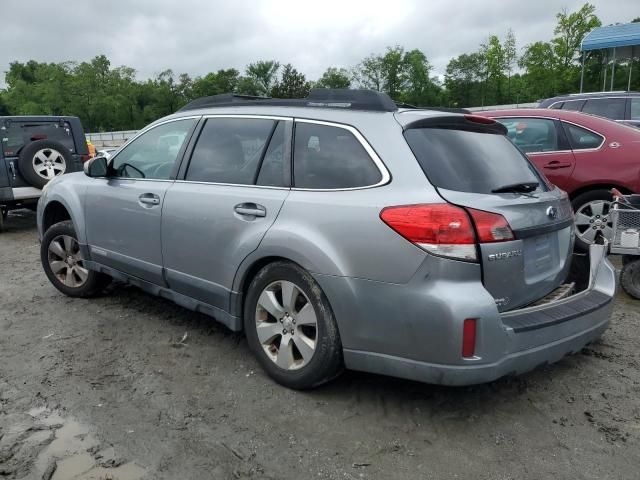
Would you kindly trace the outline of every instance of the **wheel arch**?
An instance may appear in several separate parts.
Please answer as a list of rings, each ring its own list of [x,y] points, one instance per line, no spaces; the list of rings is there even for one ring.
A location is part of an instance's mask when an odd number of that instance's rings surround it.
[[[629,194],[633,193],[630,189],[626,187],[619,184],[613,183],[595,183],[597,184],[592,184],[581,187],[575,190],[568,195],[571,201],[575,200],[579,196],[590,191],[599,190],[610,190],[614,188],[618,189],[621,193],[625,194]]]
[[[230,309],[232,314],[242,318],[244,313],[244,301],[249,285],[253,279],[261,269],[270,264],[280,261],[285,261],[293,263],[303,268],[300,264],[286,257],[277,255],[269,255],[259,257],[243,262],[240,266],[234,280],[234,286],[231,299]]]
[[[86,244],[85,228],[83,210],[83,202],[77,190],[84,191],[72,182],[66,181],[59,181],[56,179],[47,189],[40,202],[45,202],[44,205],[39,205],[39,210],[43,211],[39,216],[40,235],[43,236],[47,229],[58,221],[69,220],[73,223],[79,243]],[[47,224],[46,221],[53,222]]]
[[[44,210],[43,214],[42,225],[43,229],[43,233],[47,231],[51,226],[62,221],[68,220],[72,220],[71,216],[67,208],[58,200],[55,200],[48,203]]]

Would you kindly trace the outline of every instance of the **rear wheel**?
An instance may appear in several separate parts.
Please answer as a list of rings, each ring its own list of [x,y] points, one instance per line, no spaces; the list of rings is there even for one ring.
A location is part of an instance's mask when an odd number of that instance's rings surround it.
[[[55,288],[68,296],[75,297],[89,297],[101,292],[112,280],[106,275],[87,269],[84,265],[76,233],[71,221],[64,221],[54,225],[48,229],[44,235],[41,247],[41,260],[45,273]]]
[[[275,262],[265,267],[258,273],[249,286],[244,311],[244,325],[249,345],[262,366],[273,379],[289,388],[302,389],[315,387],[336,377],[342,370],[342,347],[336,323],[327,298],[310,274],[295,264],[288,262]]]
[[[579,195],[571,202],[575,213],[576,235],[576,246],[579,250],[586,251],[590,245],[597,242],[603,238],[611,240],[613,232],[612,223],[610,212],[612,197],[611,193],[607,190],[593,190]]]
[[[8,211],[6,209],[0,208],[0,231],[1,233],[4,229],[4,223],[8,215]]]
[[[637,299],[640,299],[640,258],[635,258],[637,259],[627,261],[623,266],[620,275],[620,282],[623,289],[627,294]]]

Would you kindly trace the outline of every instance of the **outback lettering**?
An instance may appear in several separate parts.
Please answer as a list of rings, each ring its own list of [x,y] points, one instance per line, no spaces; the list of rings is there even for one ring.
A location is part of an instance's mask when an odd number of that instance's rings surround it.
[[[493,261],[502,260],[514,257],[522,256],[522,250],[511,250],[513,251],[502,252],[488,255],[488,261]]]

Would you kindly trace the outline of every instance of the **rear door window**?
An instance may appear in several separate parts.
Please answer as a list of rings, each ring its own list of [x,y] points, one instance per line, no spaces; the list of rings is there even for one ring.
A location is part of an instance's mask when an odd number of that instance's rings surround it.
[[[626,104],[626,98],[598,98],[596,99],[591,99],[587,100],[583,109],[581,110],[585,113],[588,113],[612,119],[624,119],[626,115],[624,115]]]
[[[27,122],[9,121],[0,126],[0,137],[2,141],[2,146],[5,156],[17,156],[22,148],[26,145],[34,141],[41,140],[50,140],[59,142],[74,154],[75,148],[70,125],[68,122]]]
[[[562,122],[570,144],[573,150],[579,150],[599,148],[603,142],[604,138],[600,135],[578,126],[564,122]]]
[[[509,139],[517,146],[527,153],[538,152],[547,152],[559,150],[558,145],[558,136],[554,120],[546,119],[520,117],[522,118],[502,118],[497,120],[507,127]]]
[[[366,187],[375,185],[382,180],[382,175],[371,157],[357,138],[348,130],[342,127],[303,122],[297,122],[295,129],[294,160],[294,184],[296,188],[319,189],[336,189]]]
[[[266,186],[283,187],[289,184],[290,180],[285,183],[284,161],[285,157],[285,122],[280,121],[277,126],[273,134],[267,150],[261,164],[257,180],[257,185]]]
[[[546,190],[545,183],[525,155],[518,150],[505,135],[452,129],[430,128],[408,129],[404,135],[409,145],[430,182],[437,187],[449,190],[474,193],[490,194],[495,189],[514,184],[538,182],[538,191]]]
[[[261,162],[266,153],[270,154],[265,169],[265,182],[275,182],[277,165],[273,166],[278,158],[278,152],[276,147],[267,153],[267,147],[271,138],[275,133],[277,121],[264,119],[236,118],[208,118],[195,145],[185,179],[191,181],[232,184],[249,185],[255,185]],[[266,173],[269,168],[270,174]]]
[[[580,111],[582,108],[585,102],[584,100],[571,100],[569,101],[565,101],[563,105],[562,106],[562,110],[575,111]]]

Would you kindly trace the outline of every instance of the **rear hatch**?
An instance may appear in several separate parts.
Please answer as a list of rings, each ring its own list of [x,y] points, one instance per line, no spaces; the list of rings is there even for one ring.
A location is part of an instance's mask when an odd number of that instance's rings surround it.
[[[573,247],[573,213],[566,193],[548,183],[522,152],[509,141],[503,126],[491,120],[471,115],[458,115],[425,118],[405,125],[404,135],[426,176],[446,202],[465,208],[470,212],[479,210],[502,216],[513,232],[501,241],[481,241],[478,245],[477,260],[481,263],[485,288],[492,294],[500,311],[507,311],[535,302],[562,284],[568,275]],[[476,233],[480,236],[476,220]]]

